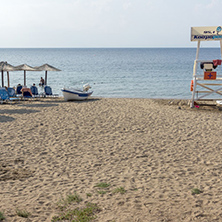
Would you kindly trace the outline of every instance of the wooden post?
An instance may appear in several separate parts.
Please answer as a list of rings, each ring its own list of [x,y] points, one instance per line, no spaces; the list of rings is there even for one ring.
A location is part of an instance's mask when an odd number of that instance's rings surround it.
[[[45,72],[45,85],[47,85],[47,69]]]
[[[4,87],[4,71],[2,69],[2,87]]]
[[[24,86],[26,86],[26,71],[24,69]]]
[[[8,85],[8,89],[10,86],[9,75],[9,71],[7,71],[7,77]]]

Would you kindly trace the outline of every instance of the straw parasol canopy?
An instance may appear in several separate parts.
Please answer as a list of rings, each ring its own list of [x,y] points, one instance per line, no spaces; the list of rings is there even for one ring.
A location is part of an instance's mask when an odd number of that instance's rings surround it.
[[[24,73],[24,86],[26,86],[26,71],[40,71],[36,69],[35,68],[30,66],[26,64],[23,64],[21,65],[13,67],[16,69],[13,71],[22,71],[23,69]]]
[[[2,61],[1,63],[0,61],[0,69],[2,76],[2,87],[4,87],[4,71],[7,71],[8,83],[8,88],[9,86],[9,71],[24,71],[24,86],[26,86],[26,71],[45,71],[45,86],[47,83],[47,71],[61,71],[61,70],[54,67],[48,64],[45,64],[41,66],[35,67],[30,66],[26,64],[24,64],[17,66],[13,66],[9,64],[6,62]]]
[[[44,64],[44,65],[37,67],[33,67],[37,70],[34,71],[45,71],[45,85],[47,85],[47,71],[61,71],[61,70],[54,67],[48,64]]]
[[[0,61],[0,69],[2,76],[1,75],[2,79],[2,87],[4,87],[4,71],[8,72],[7,73],[8,83],[8,88],[10,84],[9,83],[9,71],[15,71],[15,67],[6,62],[2,61],[1,63]]]

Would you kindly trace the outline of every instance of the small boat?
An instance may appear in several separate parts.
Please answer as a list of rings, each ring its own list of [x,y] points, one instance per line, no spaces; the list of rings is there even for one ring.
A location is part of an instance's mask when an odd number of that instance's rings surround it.
[[[83,90],[79,89],[67,88],[64,87],[62,90],[62,91],[64,98],[65,101],[80,100],[85,100],[90,96],[92,95],[93,91],[87,91],[91,88],[89,84],[87,84],[83,86]]]

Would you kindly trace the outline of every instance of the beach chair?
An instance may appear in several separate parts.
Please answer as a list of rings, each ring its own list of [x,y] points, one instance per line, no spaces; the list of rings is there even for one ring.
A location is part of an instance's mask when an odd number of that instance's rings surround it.
[[[17,98],[11,98],[9,95],[8,91],[3,87],[1,88],[0,89],[0,99],[1,97],[0,102],[2,103],[6,102],[10,102],[11,103],[13,101],[18,101],[21,99]]]
[[[22,89],[23,86],[22,85],[18,85],[16,88],[16,94],[21,95],[22,93],[21,89]]]
[[[32,93],[33,96],[35,97],[39,97],[38,90],[39,89],[35,86],[31,86],[30,89]]]
[[[15,89],[10,87],[8,88],[7,89],[9,96],[10,97],[16,97]]]
[[[52,88],[49,86],[44,86],[44,95],[47,96],[58,96],[58,94],[53,94],[52,92]]]
[[[21,89],[22,95],[22,96],[24,100],[27,99],[33,98],[32,93],[30,88],[27,88],[25,87]]]
[[[52,90],[50,86],[44,86],[44,92],[46,96],[52,96],[53,94],[52,95]]]

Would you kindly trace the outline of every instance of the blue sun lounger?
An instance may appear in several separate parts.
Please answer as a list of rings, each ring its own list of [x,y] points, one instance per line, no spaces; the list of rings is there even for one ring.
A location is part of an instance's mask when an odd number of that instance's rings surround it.
[[[22,90],[22,96],[24,100],[27,99],[32,99],[33,98],[32,93],[30,88],[22,88],[21,92]]]
[[[8,88],[7,89],[9,96],[10,97],[16,97],[16,93],[14,88],[10,87]]]
[[[38,93],[38,88],[35,86],[31,86],[30,89],[32,93],[33,97],[39,97],[40,95]]]
[[[6,102],[18,101],[21,99],[19,98],[11,98],[9,95],[8,91],[3,87],[1,88],[0,89],[0,101],[1,103]]]
[[[56,97],[60,95],[57,94],[53,94],[52,92],[52,88],[49,86],[44,86],[44,96],[52,96]]]
[[[24,87],[22,85],[18,85],[16,88],[16,93],[17,95],[21,95],[22,94],[21,89]]]

